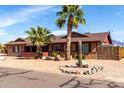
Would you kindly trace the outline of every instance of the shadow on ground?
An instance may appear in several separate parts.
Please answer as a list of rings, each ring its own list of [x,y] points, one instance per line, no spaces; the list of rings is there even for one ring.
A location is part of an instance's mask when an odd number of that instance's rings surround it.
[[[82,77],[83,78],[76,77],[72,75],[62,74],[49,73],[36,71],[31,70],[27,70],[15,68],[0,67],[0,87],[9,88],[16,88],[16,87],[20,88],[24,87],[22,88],[80,88],[78,87],[87,88],[123,88],[124,86],[124,84],[123,83],[119,83],[110,81],[100,80],[84,78]]]
[[[81,88],[79,87],[86,88],[95,88],[96,87],[101,88],[105,87],[106,88],[124,88],[124,84],[119,83],[110,81],[104,81],[106,80],[101,81],[103,80],[89,79],[90,80],[87,79],[81,80],[76,77],[74,77],[72,78],[66,82],[60,85],[59,87],[66,87],[70,85],[72,89],[73,88]]]

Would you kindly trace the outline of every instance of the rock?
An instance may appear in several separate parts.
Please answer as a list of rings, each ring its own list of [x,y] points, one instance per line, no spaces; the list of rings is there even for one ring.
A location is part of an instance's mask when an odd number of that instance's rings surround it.
[[[83,74],[85,72],[81,71],[80,70],[80,74]]]
[[[97,70],[93,69],[91,70],[92,74],[96,73],[96,71]]]
[[[68,71],[65,71],[66,74]]]
[[[86,75],[86,72],[83,72],[84,75]]]
[[[78,71],[76,71],[77,76],[79,74],[81,73]]]
[[[71,74],[74,74],[73,70],[72,72],[71,70]]]
[[[82,60],[82,67],[84,68],[88,68],[89,66],[85,60]],[[80,66],[78,61],[77,63],[76,61],[76,66],[79,67]]]
[[[79,62],[76,62],[76,66],[80,67],[79,66]]]
[[[74,74],[76,73],[72,71],[73,75]]]
[[[92,72],[90,68],[88,71],[88,74],[92,74]]]
[[[70,67],[67,65],[65,65],[65,67]]]
[[[82,73],[85,75],[88,75],[89,74],[88,70]]]
[[[58,69],[61,70],[61,68]]]
[[[91,66],[89,70],[83,72],[84,75],[89,75],[94,74],[98,71],[101,70],[102,71],[103,70],[103,66],[94,65],[92,68]],[[81,71],[81,73],[82,73],[82,72]]]
[[[42,57],[42,60],[45,60],[46,58],[47,57]]]
[[[103,70],[103,66],[101,66],[100,68],[101,72]]]
[[[52,57],[46,57],[45,60],[53,60]]]
[[[82,67],[84,68],[88,68],[90,66],[87,64],[83,64]]]
[[[62,69],[61,70],[64,74],[64,70]]]
[[[59,56],[61,55],[59,55],[55,57],[54,61],[61,61],[63,59]]]
[[[69,70],[68,73],[69,74],[71,74]]]

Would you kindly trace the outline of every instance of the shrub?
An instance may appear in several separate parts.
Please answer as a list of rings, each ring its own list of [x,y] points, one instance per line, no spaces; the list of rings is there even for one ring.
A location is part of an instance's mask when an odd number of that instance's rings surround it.
[[[57,52],[52,52],[51,55],[53,57],[55,57],[59,55],[59,53]]]
[[[85,59],[85,55],[82,55],[82,59]]]
[[[74,55],[74,58],[77,59],[79,58],[79,55]],[[82,55],[82,60],[85,59],[85,55]]]

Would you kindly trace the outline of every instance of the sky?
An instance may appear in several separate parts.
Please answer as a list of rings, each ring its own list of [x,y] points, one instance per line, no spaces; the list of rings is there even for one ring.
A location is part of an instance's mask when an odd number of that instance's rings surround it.
[[[29,5],[16,5],[18,6],[10,5],[6,5],[8,6],[1,5],[0,8],[0,43],[6,43],[19,37],[25,38],[27,35],[25,32],[25,31],[30,30],[31,27],[36,27],[38,26],[45,27],[50,30],[52,34],[59,35],[66,34],[67,28],[66,24],[64,27],[65,28],[60,29],[56,26],[55,21],[57,20],[58,16],[56,16],[56,13],[61,10],[62,6],[57,5],[59,6],[51,5],[53,6],[43,5],[40,6],[36,5],[31,6]],[[84,17],[86,21],[86,25],[78,25],[80,26],[76,29],[73,29],[73,31],[77,31],[81,33],[85,33],[88,32],[93,33],[102,32],[106,32],[110,31],[112,39],[124,42],[124,6],[117,5],[115,6],[109,5],[111,6],[103,5],[88,5],[79,6],[85,13]]]

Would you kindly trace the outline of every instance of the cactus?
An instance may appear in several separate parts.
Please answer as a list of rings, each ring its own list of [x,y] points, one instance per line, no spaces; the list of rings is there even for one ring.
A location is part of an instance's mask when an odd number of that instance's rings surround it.
[[[79,41],[79,57],[78,55],[79,58],[78,59],[79,65],[82,69],[82,43],[83,42]]]

